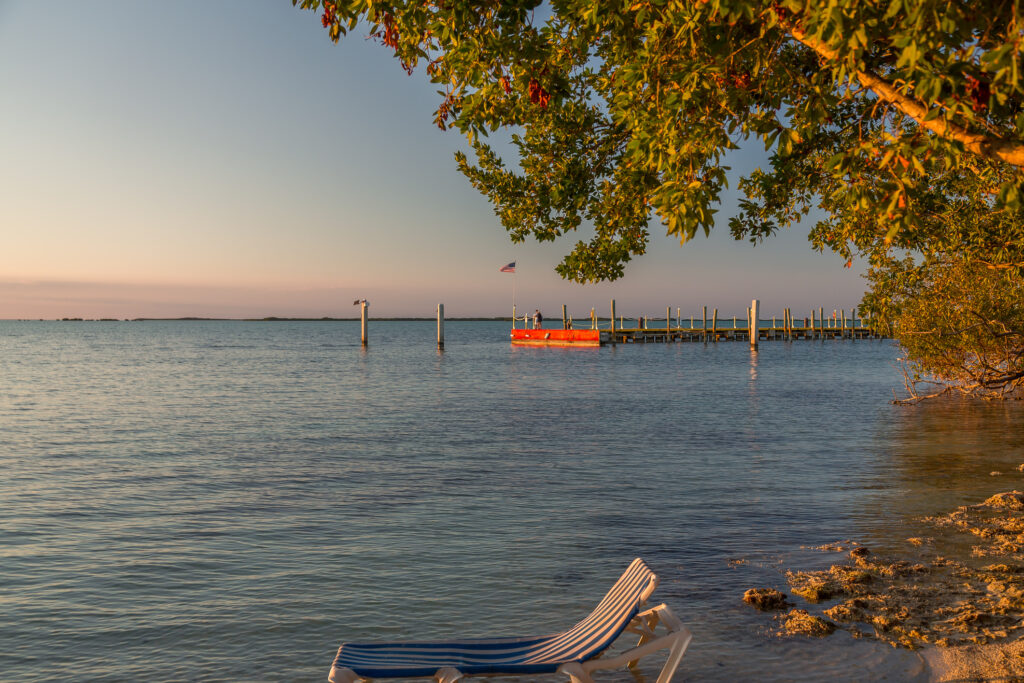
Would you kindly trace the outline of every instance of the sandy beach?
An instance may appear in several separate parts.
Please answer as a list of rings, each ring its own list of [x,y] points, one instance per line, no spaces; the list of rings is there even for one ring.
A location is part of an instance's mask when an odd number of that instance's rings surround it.
[[[921,655],[928,667],[933,680],[937,683],[955,683],[981,681],[1024,681],[1024,640],[1016,640],[1011,642],[980,645],[969,645],[946,648],[930,648],[922,651]]]

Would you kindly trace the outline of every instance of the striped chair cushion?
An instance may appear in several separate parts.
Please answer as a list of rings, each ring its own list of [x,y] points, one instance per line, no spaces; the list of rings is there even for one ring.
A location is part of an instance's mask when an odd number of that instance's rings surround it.
[[[334,667],[351,669],[363,678],[378,678],[431,676],[442,667],[454,667],[465,675],[547,673],[554,672],[564,663],[590,659],[610,646],[639,611],[643,594],[657,582],[656,577],[643,561],[637,557],[590,615],[565,632],[537,637],[484,639],[426,642],[376,643],[343,643],[334,661]]]

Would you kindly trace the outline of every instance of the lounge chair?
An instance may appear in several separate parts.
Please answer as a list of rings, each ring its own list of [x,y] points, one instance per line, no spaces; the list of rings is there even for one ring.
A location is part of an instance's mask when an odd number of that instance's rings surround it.
[[[439,683],[452,683],[468,676],[560,673],[568,675],[571,683],[592,683],[591,673],[597,670],[618,668],[627,664],[632,668],[639,658],[661,649],[669,649],[668,657],[656,683],[669,683],[692,637],[690,632],[664,604],[642,611],[642,606],[658,585],[656,576],[640,558],[634,560],[592,613],[565,632],[535,637],[416,642],[344,643],[339,649],[329,676],[330,683],[352,683],[387,678],[433,678]],[[638,645],[614,657],[597,659],[625,630],[640,635]],[[660,623],[667,632],[659,636],[654,630]]]

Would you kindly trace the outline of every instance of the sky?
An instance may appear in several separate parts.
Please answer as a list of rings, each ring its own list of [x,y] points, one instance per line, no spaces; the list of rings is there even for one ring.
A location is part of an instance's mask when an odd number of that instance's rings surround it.
[[[716,231],[682,246],[655,221],[648,253],[631,261],[619,282],[588,285],[564,282],[553,269],[581,235],[553,243],[512,245],[490,205],[458,171],[453,156],[466,145],[457,131],[439,131],[432,122],[439,97],[422,73],[406,75],[388,49],[356,33],[333,45],[315,13],[292,8],[290,0],[96,0],[0,0],[0,319],[183,317],[353,317],[355,298],[369,299],[371,316],[430,317],[442,302],[449,317],[509,315],[514,299],[521,311],[539,309],[554,317],[565,303],[574,317],[606,312],[613,297],[622,315],[663,315],[667,306],[688,316],[706,305],[724,316],[740,315],[755,297],[767,317],[791,306],[798,317],[815,308],[853,308],[865,289],[861,263],[848,270],[838,255],[813,252],[804,228],[794,228],[757,247],[731,239],[726,221],[736,208],[737,195],[725,194]],[[739,172],[765,162],[762,150],[737,152],[732,163]],[[515,276],[498,272],[510,260],[518,263]]]

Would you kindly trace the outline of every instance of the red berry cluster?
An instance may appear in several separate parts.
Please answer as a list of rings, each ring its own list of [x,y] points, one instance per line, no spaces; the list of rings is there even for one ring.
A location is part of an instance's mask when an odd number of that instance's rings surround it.
[[[333,24],[336,19],[336,8],[333,2],[325,2],[323,6],[323,12],[321,18],[322,26],[325,28]]]
[[[383,18],[383,22],[385,30],[382,41],[387,46],[397,50],[398,44],[398,33],[394,26],[394,17],[390,14],[385,14]]]
[[[748,89],[752,81],[751,75],[747,72],[737,72],[729,71],[724,78],[721,74],[714,73],[710,75],[711,80],[719,87],[724,87],[727,83],[739,89]]]
[[[977,113],[983,111],[987,108],[991,92],[989,84],[985,81],[975,78],[970,75],[966,75],[966,84],[965,88],[966,94],[970,97],[973,111]]]
[[[530,79],[528,86],[528,92],[531,102],[545,108],[547,107],[550,101],[550,94],[542,87],[536,79]]]
[[[435,125],[442,130],[447,130],[447,122],[450,115],[450,103],[447,97],[446,98],[439,107],[435,115]]]

